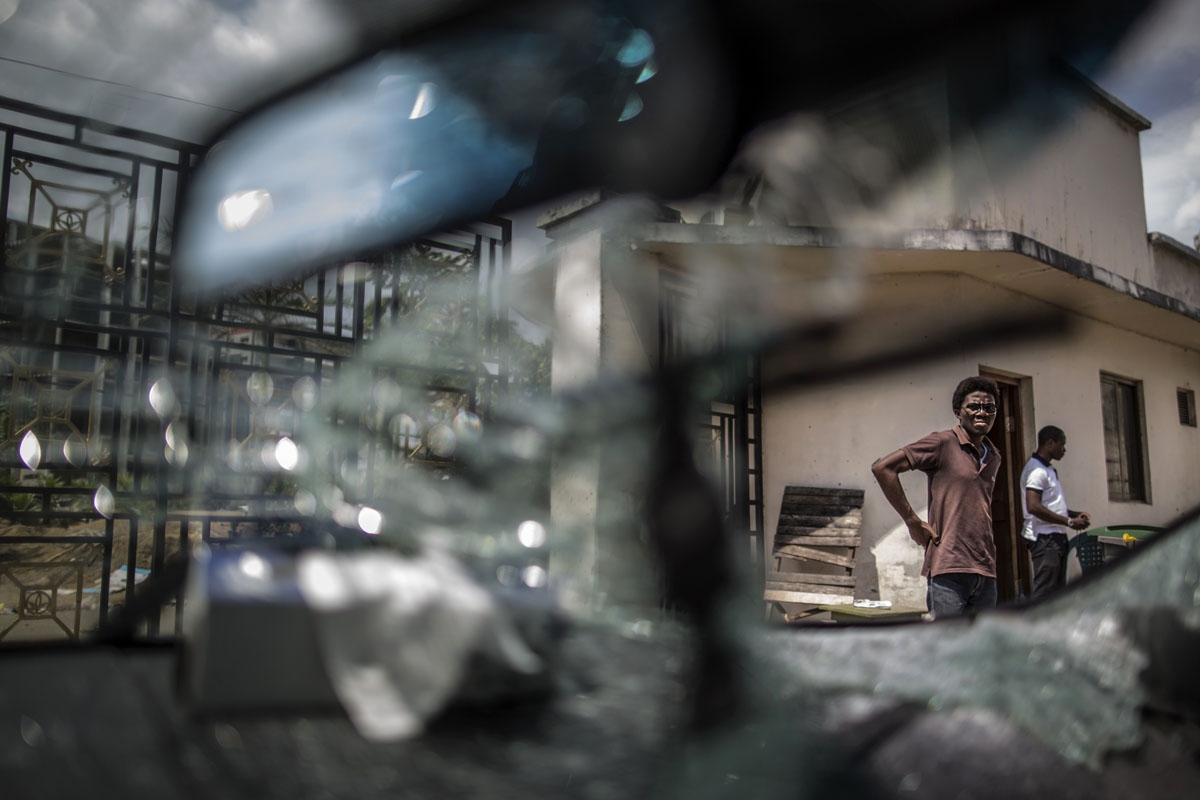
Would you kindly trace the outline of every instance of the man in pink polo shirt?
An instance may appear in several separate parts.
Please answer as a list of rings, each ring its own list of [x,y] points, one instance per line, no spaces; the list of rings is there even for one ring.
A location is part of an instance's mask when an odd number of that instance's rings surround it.
[[[927,605],[934,618],[972,613],[996,606],[996,551],[992,528],[991,502],[1001,457],[987,438],[998,412],[998,387],[991,379],[975,376],[961,381],[952,396],[952,408],[959,421],[953,429],[932,433],[877,460],[871,469],[887,500],[903,519],[913,540],[926,550],[921,574],[927,578]],[[898,475],[909,470],[921,470],[928,476],[928,522],[921,520],[908,501]]]

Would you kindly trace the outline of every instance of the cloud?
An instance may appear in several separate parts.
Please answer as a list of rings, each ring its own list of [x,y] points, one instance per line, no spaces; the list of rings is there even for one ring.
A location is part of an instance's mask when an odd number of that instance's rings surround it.
[[[352,27],[329,0],[169,0],[26,0],[0,30],[0,87],[6,94],[66,111],[178,136],[181,121],[194,130],[208,115],[211,125],[225,121],[218,108],[243,110],[279,87],[344,58],[354,38]],[[187,102],[200,105],[189,110],[181,107]]]
[[[1143,169],[1148,227],[1167,234],[1188,244],[1200,230],[1200,99],[1173,112],[1155,123],[1155,127],[1142,134]]]
[[[1149,74],[1169,72],[1193,62],[1197,55],[1196,37],[1200,27],[1200,4],[1190,0],[1171,0],[1161,3],[1135,27],[1115,55],[1110,72],[1122,74],[1138,73]]]
[[[1195,231],[1193,237],[1200,235],[1200,188],[1193,184],[1190,195],[1176,211],[1174,219],[1177,228]],[[1173,237],[1188,244],[1185,234]]]
[[[1190,244],[1200,228],[1200,79],[1200,49],[1197,45],[1197,33],[1200,29],[1200,4],[1192,0],[1166,0],[1129,37],[1100,81],[1109,91],[1152,120],[1152,128],[1140,135],[1143,164],[1143,177],[1148,227]]]
[[[66,112],[195,141],[204,139],[217,128],[285,87],[347,60],[365,32],[377,35],[451,12],[471,0],[21,0],[13,17],[0,23],[0,94]]]
[[[1186,143],[1183,148],[1184,155],[1193,158],[1200,158],[1200,117],[1196,117],[1192,122],[1189,135]],[[1196,109],[1200,112],[1200,107]]]
[[[1200,120],[1193,127],[1193,147],[1188,148],[1191,152],[1191,156],[1183,175],[1182,186],[1175,196],[1168,199],[1165,211],[1173,210],[1171,217],[1172,229],[1166,232],[1181,241],[1191,244],[1196,236],[1200,235]]]

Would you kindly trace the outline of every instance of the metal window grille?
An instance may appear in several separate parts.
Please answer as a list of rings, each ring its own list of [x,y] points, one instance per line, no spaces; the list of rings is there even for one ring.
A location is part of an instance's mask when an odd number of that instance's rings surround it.
[[[763,564],[762,443],[762,404],[760,386],[760,359],[755,356],[727,359],[720,369],[713,396],[709,400],[709,415],[697,421],[701,439],[698,450],[702,465],[715,480],[726,518],[738,531],[748,534],[751,560],[754,565]],[[691,356],[724,350],[726,338],[723,320],[698,313],[695,308],[696,289],[693,282],[686,276],[662,270],[659,274],[659,362],[665,367]]]
[[[1177,401],[1179,416],[1179,420],[1181,425],[1192,427],[1197,427],[1197,417],[1195,395],[1194,390],[1179,388],[1177,391]]]
[[[1110,500],[1126,502],[1147,502],[1149,498],[1149,485],[1145,450],[1144,417],[1140,382],[1102,373],[1101,378],[1101,393],[1108,492]]]

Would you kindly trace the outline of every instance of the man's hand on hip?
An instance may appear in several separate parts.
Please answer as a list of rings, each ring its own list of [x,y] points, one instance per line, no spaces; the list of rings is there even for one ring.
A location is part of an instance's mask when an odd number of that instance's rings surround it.
[[[936,533],[932,527],[926,522],[918,519],[908,523],[908,528],[910,536],[915,543],[924,548],[932,541],[936,543],[937,537]]]

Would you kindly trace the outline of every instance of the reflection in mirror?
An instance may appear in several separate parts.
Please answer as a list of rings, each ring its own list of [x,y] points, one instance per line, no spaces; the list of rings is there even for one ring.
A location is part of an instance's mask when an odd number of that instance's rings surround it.
[[[369,251],[554,191],[565,179],[571,160],[601,142],[605,131],[642,113],[645,101],[630,89],[659,73],[654,38],[603,2],[562,8],[541,4],[536,12],[502,14],[491,25],[445,42],[436,40],[377,54],[233,127],[217,141],[196,173],[180,225],[179,260],[197,285],[209,287],[265,279],[355,252]]]

